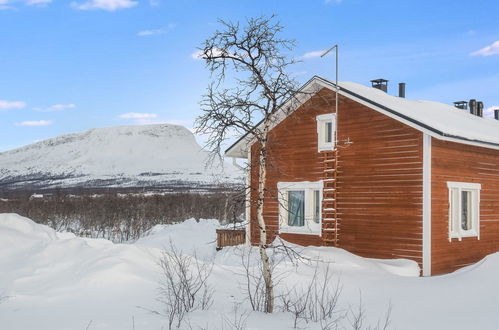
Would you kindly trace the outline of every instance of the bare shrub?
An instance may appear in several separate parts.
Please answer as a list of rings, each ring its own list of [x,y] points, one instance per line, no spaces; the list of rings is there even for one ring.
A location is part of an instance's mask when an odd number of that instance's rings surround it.
[[[239,307],[241,306],[239,304],[235,304],[234,307],[232,317],[222,316],[222,330],[245,330],[247,327],[247,320],[249,316],[249,312],[241,312]]]
[[[161,270],[161,276],[160,289],[158,301],[162,303],[163,310],[160,314],[164,316],[168,319],[169,329],[173,329],[174,326],[178,328],[182,323],[186,314],[191,311],[200,309],[205,310],[209,308],[213,302],[213,288],[208,282],[213,266],[214,265],[201,262],[195,257],[185,255],[180,251],[170,242],[170,251],[163,251],[159,263]]]
[[[342,290],[339,279],[334,280],[328,264],[323,272],[319,275],[319,264],[317,264],[310,282],[304,287],[295,287],[287,291],[281,296],[282,310],[286,312],[290,312],[294,318],[294,328],[297,328],[300,321],[320,323],[323,329],[332,329],[334,325],[337,325],[339,320],[343,318],[344,313],[338,310],[338,300]]]
[[[20,193],[6,199],[0,199],[0,213],[16,213],[29,218],[39,223],[48,225],[58,231],[69,231],[79,236],[110,239],[115,242],[123,242],[140,238],[146,231],[158,224],[169,224],[190,218],[201,219],[218,219],[227,222],[238,222],[238,216],[244,211],[244,202],[237,187],[231,190],[227,186],[225,190],[203,193],[186,192],[149,194],[135,193],[101,192],[95,194],[85,190],[66,192],[59,191],[45,194],[40,198],[31,198],[33,192]]]
[[[390,302],[387,309],[387,310],[383,319],[377,321],[376,325],[371,324],[364,326],[365,321],[366,317],[366,309],[362,301],[362,297],[360,294],[359,299],[359,304],[355,308],[351,307],[346,315],[346,317],[352,330],[388,330],[391,323],[392,306]]]

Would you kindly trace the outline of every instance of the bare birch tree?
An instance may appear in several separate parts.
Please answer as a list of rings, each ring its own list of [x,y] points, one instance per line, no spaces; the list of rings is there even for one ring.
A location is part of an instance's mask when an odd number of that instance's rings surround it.
[[[245,135],[258,145],[258,185],[249,187],[256,197],[251,197],[251,203],[255,205],[260,238],[259,247],[265,284],[265,312],[272,313],[274,306],[274,287],[269,259],[267,252],[268,243],[267,228],[263,210],[264,198],[266,194],[266,180],[269,163],[268,151],[270,130],[277,119],[276,113],[289,111],[284,108],[283,103],[289,108],[297,96],[296,82],[286,71],[296,61],[285,54],[294,48],[294,41],[280,37],[284,27],[273,16],[248,19],[245,25],[220,20],[223,30],[217,30],[210,38],[205,41],[199,55],[205,62],[212,75],[212,80],[201,102],[202,114],[196,121],[197,132],[208,135],[207,147],[220,156],[224,142],[235,134]]]

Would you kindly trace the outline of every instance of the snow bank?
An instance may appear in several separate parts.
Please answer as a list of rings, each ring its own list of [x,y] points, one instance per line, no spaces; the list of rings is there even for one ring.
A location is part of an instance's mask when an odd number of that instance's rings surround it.
[[[244,272],[240,262],[241,254],[249,254],[252,265],[258,264],[258,251],[245,246],[227,248],[215,253],[215,230],[220,226],[216,220],[188,220],[180,224],[155,226],[146,236],[131,244],[114,244],[108,240],[80,238],[68,233],[57,233],[49,228],[14,214],[0,214],[0,292],[10,297],[0,305],[0,328],[9,330],[28,329],[46,330],[69,329],[85,329],[89,323],[89,329],[131,329],[134,323],[136,329],[159,329],[166,324],[165,320],[138,307],[161,311],[161,307],[156,300],[159,275],[157,262],[163,248],[168,250],[170,241],[184,253],[215,262],[210,280],[216,291],[214,304],[209,311],[196,311],[189,316],[193,329],[198,326],[219,329],[222,315],[232,315],[233,306],[240,304],[241,311],[250,311],[241,290]],[[393,305],[392,322],[394,329],[496,329],[499,322],[496,307],[499,303],[496,281],[499,276],[499,254],[490,255],[481,262],[448,275],[429,278],[419,278],[417,264],[407,260],[380,260],[363,258],[337,248],[293,246],[305,258],[296,264],[285,259],[276,270],[282,282],[276,289],[278,293],[287,288],[305,287],[315,270],[318,260],[319,273],[328,265],[341,285],[340,309],[358,305],[360,295],[370,323],[382,318],[389,303]],[[292,329],[292,316],[279,312],[271,315],[250,313],[247,329]],[[320,329],[318,325],[302,323],[301,328]]]
[[[192,255],[196,254],[199,257],[214,257],[216,250],[213,248],[216,241],[216,230],[221,226],[217,220],[209,219],[201,219],[198,221],[194,219],[189,219],[185,221],[174,225],[157,225],[144,234],[145,235],[134,243],[137,246],[152,248],[162,248],[168,250],[170,246],[170,242],[180,251],[186,254]]]

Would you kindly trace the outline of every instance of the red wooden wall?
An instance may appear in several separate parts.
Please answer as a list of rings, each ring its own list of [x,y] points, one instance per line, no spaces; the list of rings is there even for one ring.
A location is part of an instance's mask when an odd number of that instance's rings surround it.
[[[433,138],[432,143],[432,274],[447,273],[480,260],[488,254],[499,251],[499,151],[438,140]],[[449,220],[448,211],[449,207],[447,181],[478,183],[482,184],[480,210],[480,239],[473,237],[466,237],[461,240],[453,239],[450,243],[448,238]]]
[[[338,162],[338,209],[340,222],[339,246],[361,256],[380,258],[409,258],[422,264],[422,133],[410,127],[358,103],[347,99],[339,109],[338,120]],[[348,139],[352,144],[343,142]]]

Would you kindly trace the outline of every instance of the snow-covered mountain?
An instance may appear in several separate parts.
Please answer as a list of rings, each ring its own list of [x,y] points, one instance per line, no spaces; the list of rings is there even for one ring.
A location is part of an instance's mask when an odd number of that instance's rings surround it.
[[[42,141],[9,151],[0,153],[0,187],[7,189],[30,187],[47,188],[64,187],[131,187],[176,185],[192,187],[217,184],[221,182],[237,182],[243,173],[230,164],[214,163],[211,167],[206,167],[208,153],[201,148],[190,131],[184,127],[175,125],[161,124],[160,125],[126,126],[93,129],[80,133],[64,135]]]

